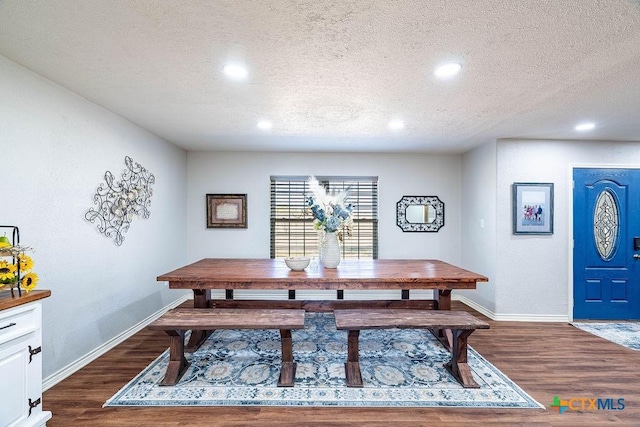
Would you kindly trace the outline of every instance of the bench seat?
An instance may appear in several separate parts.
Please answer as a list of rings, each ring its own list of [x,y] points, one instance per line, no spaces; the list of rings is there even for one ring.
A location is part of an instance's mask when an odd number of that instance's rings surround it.
[[[292,387],[294,383],[296,365],[293,360],[291,330],[304,328],[304,310],[290,309],[212,309],[190,308],[177,308],[168,311],[159,318],[146,327],[152,330],[162,330],[170,336],[170,359],[165,376],[160,385],[175,385],[186,371],[189,365],[184,354],[184,338],[186,330],[199,331],[210,331],[218,329],[280,329],[282,357],[282,362],[278,386],[287,387]]]
[[[348,330],[348,353],[345,371],[348,387],[363,387],[359,361],[359,355],[358,342],[360,329],[391,329],[395,328],[412,329],[429,329],[437,335],[437,331],[444,329],[451,331],[452,340],[451,351],[451,360],[443,366],[466,388],[479,388],[478,384],[473,380],[472,374],[467,362],[467,339],[470,334],[477,329],[489,329],[489,324],[464,311],[432,310],[390,309],[355,309],[351,310],[334,310],[337,330]]]

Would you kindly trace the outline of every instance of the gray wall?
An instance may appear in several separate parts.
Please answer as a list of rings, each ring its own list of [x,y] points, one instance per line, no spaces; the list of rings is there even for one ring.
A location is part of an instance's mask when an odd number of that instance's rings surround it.
[[[460,204],[461,155],[382,154],[272,153],[224,153],[190,152],[188,156],[188,227],[189,259],[193,261],[206,257],[245,257],[268,258],[270,240],[270,204],[269,181],[270,175],[374,175],[379,177],[379,258],[424,258],[439,259],[456,264],[460,262],[459,246],[461,209]],[[404,195],[438,195],[445,204],[445,225],[438,233],[405,233],[396,224],[396,203]],[[206,193],[246,193],[248,201],[248,229],[206,229],[205,197]]]
[[[496,288],[494,280],[497,268],[496,249],[496,143],[491,142],[462,155],[462,229],[460,247],[462,265],[469,270],[482,274],[489,278],[489,282],[479,283],[475,291],[456,291],[455,293],[474,302],[475,306],[480,306],[490,313],[496,312]]]
[[[0,181],[0,224],[20,226],[21,243],[33,246],[34,271],[40,278],[38,289],[50,289],[53,296],[43,301],[43,375],[45,379],[63,370],[181,296],[155,280],[157,275],[177,267],[186,261],[186,153],[148,132],[55,84],[0,56],[0,162],[2,169]],[[155,175],[150,219],[134,219],[121,248],[97,232],[95,225],[84,221],[84,212],[94,205],[92,198],[106,171],[112,171],[118,180],[124,168],[124,156],[130,156]]]
[[[477,290],[463,293],[464,297],[497,320],[567,321],[572,318],[572,225],[572,168],[576,166],[637,168],[640,164],[640,142],[521,140],[498,140],[463,155],[462,182],[463,211],[461,251],[463,264],[490,277],[493,291],[483,286]],[[512,235],[512,186],[513,182],[554,182],[554,235]],[[494,210],[495,224],[485,221],[486,233],[478,228],[478,209],[486,209],[479,199],[480,195],[488,201],[486,208],[488,217]],[[496,206],[490,206],[493,199]]]
[[[531,314],[542,318],[569,317],[572,311],[572,279],[571,275],[572,261],[572,199],[573,195],[571,171],[574,166],[619,166],[638,167],[640,163],[640,142],[627,142],[508,140],[497,142],[497,201],[498,205],[497,250],[498,270],[496,276],[496,311],[503,318]],[[511,186],[513,182],[553,182],[555,195],[554,202],[554,234],[550,236],[533,236],[513,235],[511,228]]]

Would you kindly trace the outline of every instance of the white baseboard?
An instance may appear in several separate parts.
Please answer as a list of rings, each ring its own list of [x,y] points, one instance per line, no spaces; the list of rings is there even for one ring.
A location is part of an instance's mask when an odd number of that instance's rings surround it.
[[[455,295],[451,296],[453,300],[457,300],[461,302],[493,320],[498,321],[510,321],[533,322],[569,322],[569,319],[567,315],[551,315],[529,314],[497,314],[476,303],[476,302],[462,295]]]
[[[460,301],[461,302],[479,312],[489,318],[496,321],[494,313],[470,299],[464,296],[453,293],[452,296],[452,300]]]
[[[186,294],[170,304],[154,313],[110,340],[106,342],[97,348],[58,371],[44,379],[42,387],[44,392],[79,370],[108,351],[132,336],[144,328],[153,321],[160,317],[163,313],[170,309],[175,307],[192,298],[192,295]]]

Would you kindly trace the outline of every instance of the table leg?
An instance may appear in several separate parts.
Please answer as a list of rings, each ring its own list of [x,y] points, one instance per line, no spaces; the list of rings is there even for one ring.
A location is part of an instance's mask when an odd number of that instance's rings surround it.
[[[360,330],[348,330],[348,352],[347,363],[345,363],[345,371],[347,387],[363,387],[363,385],[359,363],[359,348],[358,343]]]
[[[281,351],[282,361],[280,375],[277,385],[280,387],[294,387],[296,365],[293,360],[292,343],[292,337],[291,330],[282,329],[280,330],[281,342]]]
[[[448,289],[434,289],[434,299],[437,304],[437,309],[442,310],[451,310],[451,294],[452,290]]]
[[[193,289],[194,299],[194,308],[209,308],[209,303],[211,299],[211,290],[207,289]]]
[[[186,349],[187,351],[192,352],[198,349],[207,338],[213,331],[197,330],[199,331],[192,331]],[[211,290],[207,289],[193,289],[194,297],[194,308],[209,308],[211,299]]]
[[[443,366],[456,378],[456,380],[466,388],[480,388],[473,378],[472,374],[467,362],[467,341],[468,337],[475,329],[469,329],[465,330],[453,330],[453,346],[451,350],[451,360]]]

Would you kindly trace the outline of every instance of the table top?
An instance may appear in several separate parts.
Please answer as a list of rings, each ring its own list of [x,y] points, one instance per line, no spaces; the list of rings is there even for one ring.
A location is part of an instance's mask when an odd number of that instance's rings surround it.
[[[167,281],[172,289],[338,289],[359,290],[384,289],[475,289],[476,283],[489,281],[487,277],[438,260],[346,259],[335,269],[311,266],[302,271],[292,271],[285,264],[283,259],[220,259],[206,258],[157,277],[157,281]]]
[[[28,293],[23,290],[22,292],[22,296],[18,296],[18,290],[14,288],[14,296],[11,295],[11,291],[9,289],[0,291],[0,310],[3,310],[11,308],[41,299],[49,297],[51,294],[51,290],[34,290]]]

